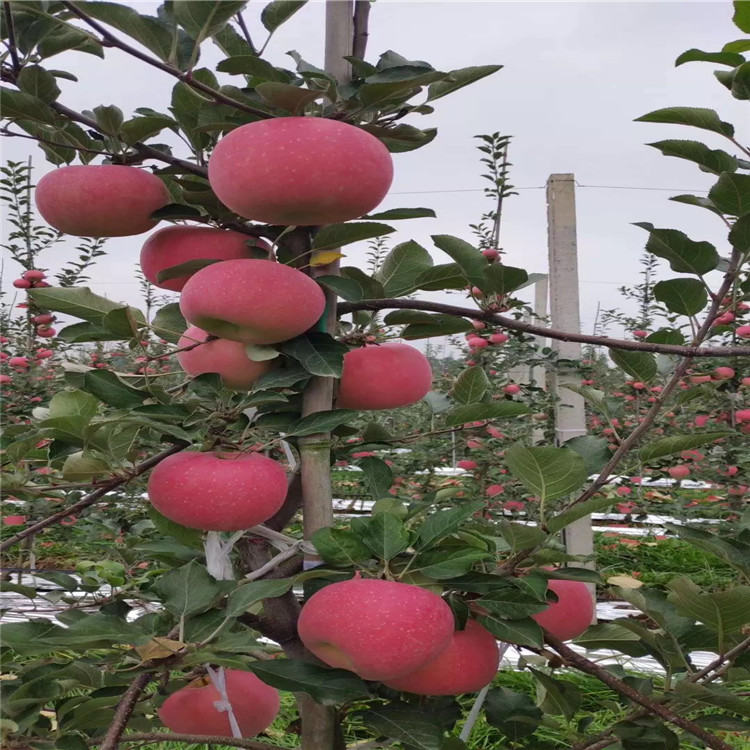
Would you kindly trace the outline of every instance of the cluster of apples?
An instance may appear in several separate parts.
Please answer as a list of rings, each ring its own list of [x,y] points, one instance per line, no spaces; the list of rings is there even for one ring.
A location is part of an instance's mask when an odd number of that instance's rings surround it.
[[[298,623],[298,635],[309,651],[326,664],[351,671],[368,680],[376,680],[396,690],[423,695],[456,695],[478,691],[492,681],[498,669],[499,651],[495,637],[472,618],[462,630],[456,630],[452,610],[440,596],[419,586],[377,579],[362,579],[358,572],[353,579],[328,585],[311,596],[303,607]],[[557,595],[558,601],[533,617],[541,626],[560,639],[569,640],[584,632],[593,619],[593,601],[585,584],[577,581],[550,580],[548,588]]]
[[[156,286],[181,293],[180,308],[190,326],[179,341],[178,363],[191,376],[216,371],[229,389],[249,390],[260,375],[276,366],[272,360],[255,361],[248,356],[247,345],[271,345],[294,338],[314,326],[325,310],[325,296],[319,285],[303,272],[270,260],[254,258],[252,245],[270,252],[268,244],[240,232],[202,226],[169,226],[150,236],[142,248],[140,260],[145,277]],[[243,218],[283,226],[327,225],[360,217],[377,206],[385,196],[393,179],[392,158],[383,143],[365,131],[340,121],[310,117],[284,117],[255,122],[233,130],[217,143],[208,163],[208,180],[220,201]],[[80,236],[107,237],[137,235],[156,227],[152,214],[171,200],[163,182],[155,175],[135,167],[116,165],[66,166],[44,176],[36,188],[36,204],[44,219],[59,231]],[[431,387],[431,368],[421,352],[403,344],[369,345],[347,354],[337,405],[342,408],[367,409],[397,408],[420,400]]]

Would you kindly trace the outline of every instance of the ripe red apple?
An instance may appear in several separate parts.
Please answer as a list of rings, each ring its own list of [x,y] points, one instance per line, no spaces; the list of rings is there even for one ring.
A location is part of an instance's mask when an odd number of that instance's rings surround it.
[[[187,281],[195,272],[188,272],[183,275],[159,282],[158,275],[163,270],[192,261],[201,260],[218,260],[249,259],[253,257],[251,248],[247,244],[255,239],[248,235],[237,232],[207,227],[183,226],[175,226],[164,227],[148,237],[141,250],[140,259],[141,268],[146,278],[155,286],[173,291],[181,291]],[[270,249],[268,244],[260,239],[255,241],[266,250]]]
[[[8,365],[13,368],[20,369],[25,369],[29,367],[29,361],[27,357],[20,356],[18,357],[11,357],[8,361]]]
[[[22,274],[23,278],[32,282],[40,281],[46,278],[46,275],[43,271],[35,269],[31,269],[26,271]]]
[[[344,357],[344,368],[340,381],[336,404],[338,408],[365,410],[391,409],[405,406],[418,402],[429,392],[432,381],[432,370],[428,359],[416,348],[400,343],[388,343],[377,345],[369,345],[349,351]]]
[[[46,313],[48,314],[42,314],[36,315],[31,318],[32,323],[39,325],[49,325],[55,321],[55,315]]]
[[[750,409],[742,409],[744,410],[739,410],[735,412],[735,418],[737,422],[741,423],[746,422],[750,422]]]
[[[10,526],[15,526],[24,525],[26,522],[26,515],[9,515],[2,518],[3,525]]]
[[[12,285],[16,288],[23,289],[27,289],[32,287],[32,282],[27,280],[23,278],[13,280]]]
[[[173,732],[205,736],[233,737],[228,713],[217,709],[214,704],[222,700],[221,695],[211,682],[202,686],[188,685],[169,696],[158,711],[159,717],[165,726]],[[227,669],[225,673],[226,694],[243,738],[253,737],[263,731],[272,723],[279,711],[280,701],[278,692],[250,672]]]
[[[385,197],[393,178],[392,159],[386,147],[375,137],[363,130],[336,120],[311,117],[284,117],[253,122],[235,129],[219,141],[210,158],[208,172],[210,184],[219,199],[233,211],[249,219],[277,225],[322,225],[343,222],[360,217],[375,208]]]
[[[316,656],[330,666],[347,669],[368,680],[392,680],[416,671],[438,656],[450,644],[454,630],[454,618],[449,606],[436,594],[414,585],[375,579],[361,579],[358,574],[354,579],[331,584],[313,594],[303,607],[298,623],[298,634],[305,646]]]
[[[467,339],[468,346],[473,349],[480,349],[485,348],[490,344],[487,340],[481,337],[477,336],[473,336]]]
[[[39,181],[35,193],[36,205],[43,218],[56,229],[67,234],[92,237],[109,237],[136,235],[151,230],[158,222],[149,218],[152,213],[170,202],[170,196],[164,183],[152,173],[136,167],[117,165],[73,165],[59,168],[47,174]]]
[[[485,494],[490,497],[494,497],[504,492],[504,486],[499,484],[493,484],[486,487]]]
[[[491,261],[495,261],[500,255],[499,249],[495,248],[486,248],[481,251],[484,257]]]
[[[639,338],[646,338],[649,334],[649,332],[645,330],[634,330],[633,333],[634,337]]]
[[[714,371],[716,379],[729,379],[733,378],[735,374],[735,370],[733,368],[726,366],[719,366],[721,367],[716,367]]]
[[[594,602],[587,586],[584,582],[556,579],[549,579],[547,588],[558,596],[558,601],[552,604],[545,610],[531,616],[540,626],[562,641],[570,640],[579,636],[591,625],[594,614]]]
[[[397,679],[384,681],[387,686],[400,691],[423,695],[457,695],[479,691],[490,683],[496,675],[499,661],[499,651],[495,637],[484,628],[473,620],[469,619],[464,630],[455,632],[451,641],[445,650],[421,669]]]
[[[500,333],[495,333],[489,336],[489,340],[492,344],[499,345],[503,344],[509,340],[509,338],[506,334]]]
[[[510,395],[516,395],[521,392],[521,387],[516,384],[509,384],[503,388],[505,394]]]
[[[257,362],[247,357],[244,343],[222,339],[215,339],[187,351],[178,352],[177,359],[183,370],[192,377],[209,372],[218,373],[227,388],[238,390],[250,390],[259,376],[273,368],[273,360]],[[196,326],[192,326],[185,331],[178,343],[178,348],[184,348],[206,339],[208,334]]]
[[[55,336],[57,332],[56,329],[49,326],[38,326],[35,330],[36,336],[43,338],[51,338]]]
[[[667,471],[671,478],[678,480],[684,479],[690,475],[690,467],[684,464],[680,464],[672,467],[669,467]]]
[[[738,327],[735,332],[738,337],[743,338],[750,338],[750,325],[744,325]]]
[[[166,517],[184,526],[203,530],[226,531],[238,531],[263,523],[276,513],[283,503],[287,490],[286,472],[279,463],[258,453],[226,453],[182,452],[166,458],[153,469],[149,479],[147,492],[152,505]]]
[[[13,382],[13,380],[12,376],[5,374],[0,374],[0,384],[5,385],[5,384],[9,384]]]
[[[713,325],[715,326],[728,325],[735,320],[735,315],[731,312],[726,312],[714,318]]]
[[[465,459],[457,462],[457,466],[462,469],[467,470],[473,470],[478,468],[478,463],[472,460]]]
[[[316,282],[302,272],[283,264],[267,260],[240,259],[224,261],[205,267],[193,275],[183,287],[179,308],[189,323],[219,337],[246,343],[269,344],[285,341],[303,333],[317,323],[325,308],[325,295]]]

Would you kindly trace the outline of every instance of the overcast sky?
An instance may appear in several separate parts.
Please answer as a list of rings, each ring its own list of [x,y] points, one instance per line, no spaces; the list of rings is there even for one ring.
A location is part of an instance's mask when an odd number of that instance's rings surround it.
[[[395,181],[381,208],[422,206],[434,208],[438,218],[399,222],[395,241],[415,239],[432,251],[437,263],[450,260],[430,244],[430,234],[452,234],[471,240],[470,225],[492,206],[482,193],[483,184],[474,135],[497,131],[511,135],[512,180],[521,194],[506,202],[501,246],[507,251],[506,263],[544,273],[547,265],[545,182],[551,173],[573,172],[580,186],[577,193],[582,330],[591,333],[598,302],[605,308],[625,305],[616,293],[617,285],[636,283],[646,232],[630,225],[638,220],[683,230],[694,239],[712,241],[726,255],[724,224],[707,212],[668,201],[669,195],[709,188],[713,180],[682,160],[667,158],[642,144],[668,138],[699,138],[716,148],[729,145],[718,136],[683,127],[632,122],[635,118],[654,109],[676,105],[710,107],[737,126],[741,140],[747,140],[747,113],[713,77],[711,64],[693,63],[674,68],[674,58],[691,46],[712,52],[743,34],[731,23],[732,2],[451,2],[378,0],[372,8],[367,58],[371,61],[390,48],[409,58],[426,60],[441,70],[495,63],[505,65],[500,72],[436,103],[436,114],[412,119],[414,125],[439,128],[437,140],[419,151],[395,155]],[[76,110],[89,109],[99,104],[117,104],[129,117],[139,105],[166,111],[173,80],[116,50],[106,50],[106,60],[71,52],[52,59],[48,66],[74,71],[80,83],[61,82],[63,102]],[[295,48],[309,61],[322,66],[324,3],[312,1],[279,30],[267,50],[272,63],[293,67],[285,52]],[[145,236],[109,240],[110,255],[95,267],[91,287],[111,298],[139,304],[139,290],[132,271]],[[38,178],[51,167],[29,140],[5,139],[2,158],[22,160],[33,154]],[[265,37],[258,19],[263,2],[251,2],[245,15],[256,43]],[[75,243],[55,246],[43,259],[44,268],[58,269]],[[345,264],[364,265],[365,247],[348,247]],[[201,64],[214,64],[224,56],[207,43]],[[155,13],[156,2],[129,3],[143,12]],[[12,262],[6,264],[5,284],[15,278]]]

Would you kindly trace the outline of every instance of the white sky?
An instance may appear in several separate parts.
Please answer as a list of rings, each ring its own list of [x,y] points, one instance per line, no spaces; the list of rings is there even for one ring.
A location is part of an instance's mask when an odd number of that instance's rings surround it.
[[[506,203],[501,244],[507,252],[506,263],[545,273],[547,252],[545,182],[550,173],[573,172],[582,187],[577,192],[582,331],[591,332],[598,301],[605,308],[624,305],[616,286],[638,282],[639,260],[647,234],[630,223],[647,220],[658,226],[681,229],[694,239],[714,241],[722,255],[727,253],[723,224],[706,211],[669,202],[669,195],[709,188],[713,180],[683,160],[667,158],[642,144],[669,138],[700,139],[717,149],[732,146],[716,135],[678,126],[634,123],[633,119],[654,109],[676,105],[710,107],[737,126],[740,140],[747,140],[747,118],[739,103],[713,78],[711,64],[691,63],[675,69],[674,58],[691,46],[712,52],[743,34],[731,23],[731,2],[451,2],[379,0],[372,7],[367,59],[372,61],[389,48],[411,59],[423,59],[444,70],[496,62],[505,66],[500,72],[438,102],[434,115],[407,120],[415,125],[440,129],[436,141],[419,151],[394,155],[396,175],[392,190],[380,208],[419,206],[435,208],[438,218],[399,222],[394,242],[413,238],[429,248],[438,263],[450,261],[430,243],[429,234],[453,234],[471,241],[469,226],[491,207],[480,190],[484,187],[474,135],[497,131],[511,135],[512,182],[521,192]],[[71,52],[52,58],[47,67],[68,69],[78,75],[80,83],[61,81],[62,102],[75,109],[89,109],[99,104],[117,104],[129,117],[139,105],[166,111],[174,80],[116,50],[106,50],[106,60]],[[310,62],[322,66],[324,2],[312,1],[279,30],[269,46],[267,57],[274,63],[294,67],[284,52],[295,48]],[[91,287],[111,298],[139,304],[139,290],[132,271],[145,236],[109,240],[109,255],[93,269]],[[51,167],[29,140],[4,139],[3,159],[22,160],[33,154],[38,178]],[[265,38],[258,19],[264,3],[251,1],[245,16],[256,44]],[[71,240],[43,257],[43,267],[58,268],[75,243]],[[364,265],[365,246],[349,246],[344,264]],[[201,64],[214,64],[224,56],[208,43]],[[155,13],[156,2],[129,3],[143,12]],[[5,285],[15,278],[12,262],[6,264]],[[436,295],[457,303],[461,297]]]

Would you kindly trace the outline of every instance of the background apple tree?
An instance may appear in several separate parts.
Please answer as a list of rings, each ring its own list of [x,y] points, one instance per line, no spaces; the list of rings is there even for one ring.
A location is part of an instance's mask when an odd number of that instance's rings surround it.
[[[462,237],[434,235],[432,252],[409,240],[385,251],[392,222],[433,214],[426,208],[393,209],[341,224],[289,227],[248,222],[219,202],[208,181],[206,163],[223,136],[246,124],[301,114],[346,123],[371,133],[395,155],[430,144],[437,130],[418,126],[454,91],[496,73],[498,64],[444,72],[392,51],[366,56],[368,1],[352,3],[350,49],[321,68],[291,52],[290,68],[275,67],[262,56],[275,31],[306,3],[278,0],[264,7],[259,28],[249,28],[241,16],[246,2],[172,2],[151,16],[111,2],[2,2],[2,114],[4,135],[35,140],[50,163],[136,165],[163,181],[170,198],[154,220],[239,231],[258,252],[313,277],[326,294],[326,313],[314,328],[281,344],[248,347],[248,358],[272,363],[249,391],[228,390],[215,373],[186,378],[173,357],[187,325],[178,308],[145,283],[145,310],[113,302],[84,286],[89,265],[107,252],[105,239],[80,239],[75,257],[54,276],[39,268],[39,255],[61,238],[34,218],[32,174],[26,164],[8,164],[0,183],[12,229],[6,247],[21,271],[15,287],[27,297],[21,317],[4,305],[2,394],[7,408],[2,449],[3,495],[25,514],[0,547],[21,561],[82,523],[102,546],[101,559],[79,561],[79,577],[41,572],[62,587],[57,622],[41,618],[3,626],[3,745],[9,748],[110,749],[131,742],[149,747],[161,739],[252,748],[458,750],[468,747],[479,709],[498,742],[531,749],[561,746],[544,735],[553,728],[571,748],[733,748],[732,733],[748,731],[750,520],[744,507],[749,417],[745,312],[750,294],[750,152],[729,123],[702,107],[666,107],[639,119],[700,129],[711,142],[670,139],[649,145],[717,177],[707,197],[681,195],[672,199],[713,213],[728,231],[723,249],[643,220],[648,258],[664,260],[676,275],[651,287],[659,310],[643,307],[632,340],[546,329],[524,321],[524,305],[514,294],[530,280],[526,270],[506,265],[498,248],[502,203],[508,196],[508,138],[495,133],[481,140],[494,208]],[[700,448],[726,471],[722,492],[732,499],[718,534],[687,525],[673,531],[733,570],[736,582],[709,590],[682,576],[661,587],[609,587],[644,614],[591,627],[576,640],[583,646],[656,659],[664,675],[646,678],[591,661],[533,618],[556,601],[550,581],[570,580],[605,585],[597,573],[566,553],[559,535],[571,522],[627,499],[608,490],[611,475],[637,476],[693,459]],[[536,685],[536,697],[499,685],[471,700],[414,695],[321,663],[306,650],[296,631],[302,603],[329,584],[350,580],[356,570],[366,578],[413,584],[443,597],[461,630],[471,616],[497,638],[522,648],[521,664]],[[287,466],[288,490],[284,505],[269,521],[232,537],[183,527],[154,511],[144,496],[146,475],[170,456],[218,447],[264,452]],[[335,393],[346,353],[361,344],[466,334],[466,366],[434,367],[434,391],[404,414],[336,408]],[[163,734],[156,713],[169,694],[221,667],[249,671],[283,694],[285,723],[257,739]],[[65,106],[57,81],[74,79],[54,59],[69,49],[89,54],[93,66],[114,48],[176,82],[161,111],[142,107],[127,113],[109,101],[82,113]],[[548,393],[509,382],[508,368],[532,356],[547,368],[580,367],[592,434],[556,446],[544,425],[553,403]],[[427,479],[417,485],[394,474],[427,447],[456,437],[473,452],[466,467],[476,473],[459,485]],[[719,64],[716,78],[736,99],[750,99],[750,39],[739,39],[715,53],[689,49],[677,61]],[[371,515],[334,520],[330,467],[352,461],[362,469],[359,485],[375,502]],[[573,679],[576,670],[601,681],[612,720],[595,730],[576,713],[585,698]],[[590,347],[586,361],[563,364],[532,346],[531,334],[578,340]],[[341,248],[364,239],[374,242],[373,268],[340,265]],[[462,306],[424,301],[420,291],[465,292]],[[200,66],[203,45],[216,45],[225,56],[214,70]],[[750,35],[750,4],[737,1],[733,16],[739,30]],[[201,270],[205,260],[164,271],[160,282]],[[108,586],[95,614],[81,611],[82,600]],[[35,599],[35,589],[4,580],[3,589]],[[717,654],[703,669],[690,656],[697,650]],[[503,480],[517,505],[497,500]],[[414,449],[410,458],[387,455],[404,445]]]

